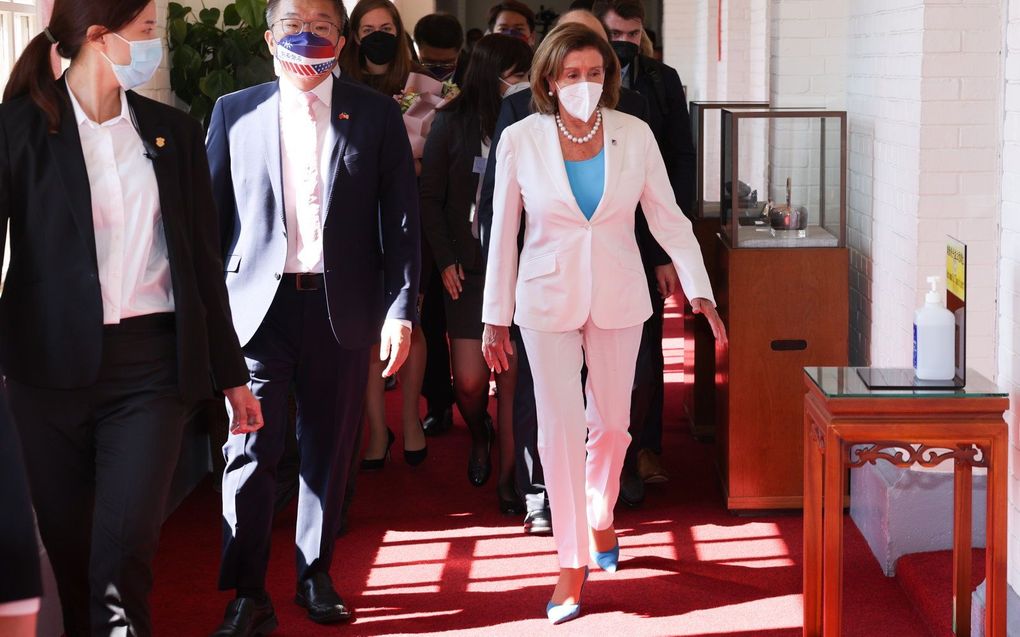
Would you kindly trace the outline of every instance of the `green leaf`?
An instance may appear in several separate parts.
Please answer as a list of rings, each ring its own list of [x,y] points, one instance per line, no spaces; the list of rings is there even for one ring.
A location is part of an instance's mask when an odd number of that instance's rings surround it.
[[[169,41],[172,49],[184,43],[188,33],[188,26],[186,22],[183,18],[174,18],[168,21],[167,29]]]
[[[208,125],[207,117],[211,114],[213,102],[208,98],[199,94],[190,104],[190,108],[189,113],[197,119],[202,120],[207,127]]]
[[[179,19],[183,19],[186,15],[192,11],[191,7],[185,6],[176,2],[170,2],[168,6],[168,20]]]
[[[220,15],[220,10],[217,8],[205,8],[199,11],[199,18],[202,23],[210,26],[215,27],[219,21]]]
[[[265,14],[266,4],[265,0],[237,0],[235,4],[237,12],[246,24],[252,26],[265,25]]]
[[[229,4],[224,8],[223,15],[224,25],[234,27],[241,24],[242,19],[235,5],[233,4]]]
[[[229,93],[234,90],[234,80],[227,71],[220,69],[211,72],[199,82],[199,87],[203,94],[214,101],[221,96]]]
[[[188,72],[198,71],[201,67],[203,62],[202,58],[195,49],[187,44],[183,44],[174,51],[172,63],[174,68],[178,68],[187,73]]]
[[[223,37],[221,48],[218,54],[220,60],[223,65],[237,66],[244,65],[251,55],[248,51],[244,40],[236,30],[231,30]]]
[[[258,57],[253,57],[245,64],[237,66],[235,70],[236,86],[237,89],[242,89],[272,80],[274,76],[273,65],[271,61]]]

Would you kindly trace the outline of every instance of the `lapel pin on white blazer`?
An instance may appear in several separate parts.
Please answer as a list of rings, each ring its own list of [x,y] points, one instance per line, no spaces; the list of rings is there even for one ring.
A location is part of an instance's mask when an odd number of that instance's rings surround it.
[[[617,146],[617,140],[615,139],[611,139],[611,145],[615,146],[616,144]]]

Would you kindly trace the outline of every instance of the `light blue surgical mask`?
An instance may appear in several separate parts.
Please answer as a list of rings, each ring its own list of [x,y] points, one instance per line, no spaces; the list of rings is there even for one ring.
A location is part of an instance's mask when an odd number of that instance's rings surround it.
[[[161,63],[163,54],[162,40],[158,38],[138,41],[130,41],[116,33],[112,34],[129,44],[130,50],[130,62],[126,65],[118,65],[103,53],[103,55],[111,65],[113,71],[119,83],[124,90],[130,90],[142,85],[150,80]]]

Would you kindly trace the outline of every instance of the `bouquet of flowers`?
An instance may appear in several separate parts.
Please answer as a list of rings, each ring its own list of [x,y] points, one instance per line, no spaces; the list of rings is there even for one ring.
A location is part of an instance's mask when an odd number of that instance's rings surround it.
[[[422,157],[425,141],[436,112],[459,94],[459,88],[451,81],[441,82],[429,76],[418,73],[411,73],[402,91],[393,97],[400,105],[406,130],[411,144],[413,157],[418,160]]]

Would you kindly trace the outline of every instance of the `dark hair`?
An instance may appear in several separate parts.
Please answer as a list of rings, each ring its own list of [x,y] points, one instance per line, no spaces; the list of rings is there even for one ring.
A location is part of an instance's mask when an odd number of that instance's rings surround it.
[[[461,87],[461,93],[442,110],[464,115],[475,112],[479,118],[484,139],[491,139],[495,131],[495,127],[501,106],[500,79],[503,74],[509,71],[520,72],[530,70],[533,54],[531,47],[520,38],[499,34],[492,34],[482,37],[476,44],[472,51],[467,69]]]
[[[571,22],[557,26],[549,32],[536,51],[532,69],[532,111],[547,114],[556,113],[558,108],[557,96],[548,96],[550,89],[550,80],[558,76],[562,69],[566,56],[571,52],[587,48],[594,48],[602,55],[604,66],[603,92],[600,101],[601,106],[612,109],[616,107],[620,93],[620,68],[618,58],[606,39],[585,25]]]
[[[3,102],[28,94],[45,115],[50,132],[57,132],[61,122],[61,110],[68,100],[57,87],[53,73],[50,54],[53,47],[50,37],[56,41],[56,51],[62,58],[75,59],[87,40],[87,32],[90,26],[97,25],[109,32],[118,31],[132,22],[148,4],[149,0],[55,0],[48,28],[30,41],[13,68],[3,95]]]
[[[345,30],[348,20],[348,15],[343,0],[334,0],[341,23],[339,24],[341,35],[346,35]],[[273,18],[276,10],[281,0],[267,0],[266,9],[266,18],[267,26],[273,25]]]
[[[506,11],[516,13],[524,17],[528,24],[530,30],[534,33],[536,18],[534,11],[524,3],[517,0],[506,0],[489,8],[488,26],[490,30],[494,28],[496,22],[500,14]]]
[[[409,39],[399,13],[394,4],[389,0],[360,0],[350,15],[349,24],[349,38],[341,53],[340,64],[343,71],[359,82],[365,83],[367,74],[364,68],[365,58],[360,49],[358,31],[361,21],[368,12],[382,8],[389,12],[396,29],[397,45],[397,53],[395,58],[390,64],[379,86],[380,91],[393,96],[402,90],[412,69],[412,57]]]
[[[414,28],[414,39],[417,43],[441,49],[460,49],[464,41],[464,33],[461,25],[455,16],[447,13],[434,13],[422,17],[416,24]]]
[[[631,20],[635,19],[640,20],[644,25],[645,19],[645,10],[641,0],[599,0],[593,10],[600,20],[604,20],[606,14],[611,11],[625,20]]]

